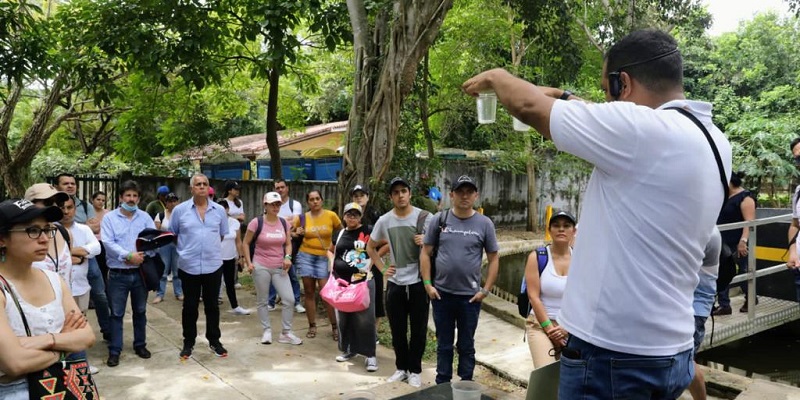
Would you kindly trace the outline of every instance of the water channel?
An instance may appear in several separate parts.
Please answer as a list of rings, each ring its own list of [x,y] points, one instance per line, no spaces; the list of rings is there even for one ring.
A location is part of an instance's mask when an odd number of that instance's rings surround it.
[[[709,367],[744,376],[781,382],[800,387],[800,338],[800,320],[796,322],[763,332],[747,338],[702,352],[698,356],[698,362]],[[519,292],[528,252],[503,256],[500,260],[500,272],[496,284],[501,289],[515,295]]]

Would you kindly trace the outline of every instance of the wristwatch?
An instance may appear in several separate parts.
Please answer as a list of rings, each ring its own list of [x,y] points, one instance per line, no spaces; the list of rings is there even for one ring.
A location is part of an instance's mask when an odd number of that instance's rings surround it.
[[[560,97],[559,98],[559,99],[564,100],[568,100],[570,96],[574,95],[573,94],[572,92],[568,90],[564,90],[564,91]]]
[[[479,292],[483,294],[484,296],[488,296],[490,292],[484,288],[482,286],[479,290]]]

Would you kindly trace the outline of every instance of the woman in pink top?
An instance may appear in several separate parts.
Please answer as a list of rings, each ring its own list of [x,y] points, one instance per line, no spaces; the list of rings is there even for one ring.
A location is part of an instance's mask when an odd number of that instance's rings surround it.
[[[268,192],[263,199],[265,214],[249,221],[243,243],[244,253],[246,266],[253,276],[257,297],[257,312],[263,326],[262,344],[272,344],[271,322],[269,318],[268,299],[270,284],[274,286],[282,300],[282,332],[278,339],[278,343],[283,343],[299,345],[303,342],[291,331],[294,306],[294,295],[287,271],[291,266],[291,258],[292,248],[288,222],[278,216],[281,204],[281,196],[276,192]],[[255,246],[250,245],[254,242]],[[259,224],[261,228],[259,233]]]

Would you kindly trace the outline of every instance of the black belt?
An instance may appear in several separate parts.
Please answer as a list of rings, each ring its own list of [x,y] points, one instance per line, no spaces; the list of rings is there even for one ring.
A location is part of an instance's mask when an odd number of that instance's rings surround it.
[[[139,272],[139,267],[135,267],[137,268],[129,268],[125,269],[121,268],[110,268],[110,271],[123,274],[135,274]]]

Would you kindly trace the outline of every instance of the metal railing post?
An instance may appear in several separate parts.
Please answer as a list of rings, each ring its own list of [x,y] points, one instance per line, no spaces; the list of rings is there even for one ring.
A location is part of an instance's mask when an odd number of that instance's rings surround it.
[[[750,232],[747,245],[748,249],[748,260],[747,267],[749,275],[747,285],[748,290],[747,303],[748,310],[747,314],[749,323],[753,321],[755,317],[755,308],[757,296],[756,287],[756,258],[755,251],[757,239],[757,226],[753,225],[746,228]]]

